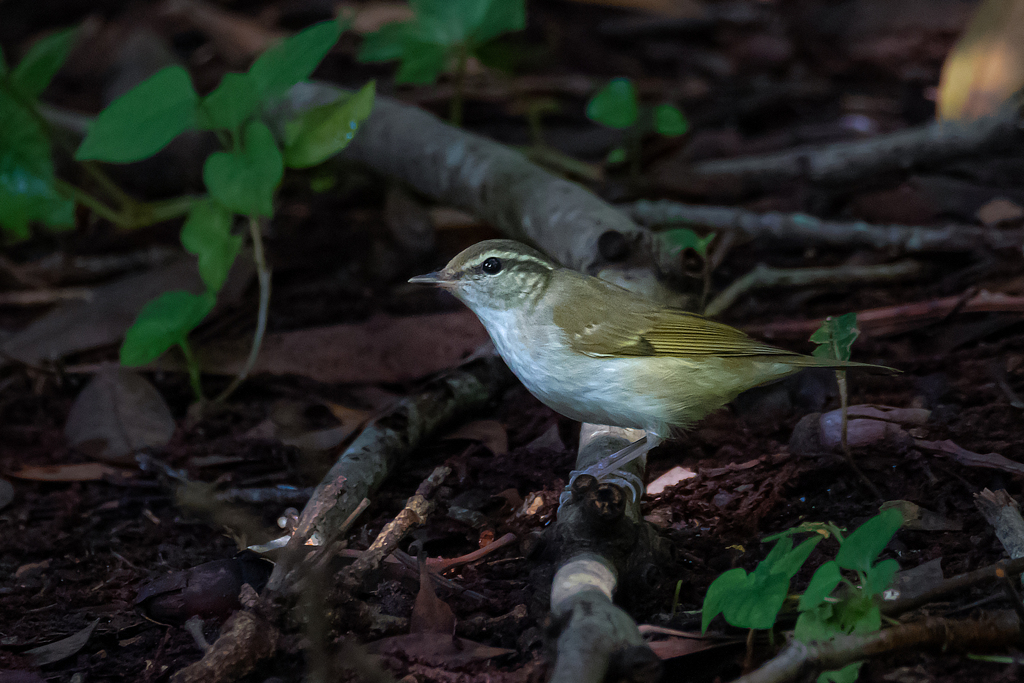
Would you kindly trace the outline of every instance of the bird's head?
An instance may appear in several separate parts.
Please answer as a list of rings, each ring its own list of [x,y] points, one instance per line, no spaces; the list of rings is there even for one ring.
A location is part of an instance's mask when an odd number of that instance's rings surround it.
[[[495,239],[481,242],[466,249],[457,255],[442,270],[410,278],[409,283],[434,285],[449,291],[478,314],[487,311],[501,311],[531,304],[544,292],[558,266],[539,251],[515,241]]]

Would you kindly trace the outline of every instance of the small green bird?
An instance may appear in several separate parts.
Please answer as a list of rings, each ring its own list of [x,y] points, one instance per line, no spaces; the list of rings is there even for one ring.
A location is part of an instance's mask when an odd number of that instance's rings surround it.
[[[765,344],[732,327],[683,310],[667,308],[616,285],[557,265],[537,250],[511,240],[485,240],[463,251],[437,272],[411,278],[408,282],[434,285],[450,291],[479,317],[504,361],[534,396],[557,412],[579,421],[645,430],[648,435],[585,471],[603,481],[625,463],[641,456],[670,436],[673,430],[688,427],[746,390],[787,376],[807,367],[882,369],[874,365],[807,356]]]

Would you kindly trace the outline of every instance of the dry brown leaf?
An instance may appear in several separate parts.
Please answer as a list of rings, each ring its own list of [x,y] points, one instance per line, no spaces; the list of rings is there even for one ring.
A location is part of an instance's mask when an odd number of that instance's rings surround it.
[[[458,440],[462,439],[479,442],[496,456],[505,455],[508,451],[508,439],[506,430],[503,424],[495,420],[478,420],[463,424],[459,428],[443,437],[444,440]]]
[[[393,317],[381,314],[364,323],[328,326],[269,335],[265,340],[252,374],[301,375],[326,383],[395,383],[409,381],[456,366],[488,340],[486,332],[474,314],[466,309],[457,312],[419,316]],[[219,342],[204,347],[198,354],[204,373],[235,375],[243,365],[251,339]],[[147,367],[154,369],[185,369],[180,360],[166,357]]]
[[[23,655],[29,657],[33,664],[40,666],[51,664],[76,654],[86,645],[100,619],[98,617],[89,625],[80,631],[61,640],[25,651]]]
[[[68,302],[59,306],[0,344],[5,355],[30,364],[37,364],[58,359],[69,354],[119,343],[143,306],[157,296],[169,290],[182,289],[200,294],[206,288],[199,276],[196,258],[184,257],[168,265],[125,277],[109,284],[96,287],[90,300]],[[243,253],[238,259],[218,299],[218,309],[237,302],[254,273],[252,260]],[[0,357],[0,368],[9,362],[6,358]]]
[[[660,494],[667,488],[675,485],[685,480],[696,476],[696,473],[689,469],[679,466],[675,466],[657,478],[648,485],[647,490],[648,495],[654,496]]]
[[[930,531],[960,531],[963,527],[962,521],[949,519],[939,514],[921,507],[911,501],[901,500],[885,501],[880,507],[882,511],[892,508],[896,508],[900,510],[904,520],[902,528],[909,530]]]
[[[1024,0],[983,0],[966,30],[943,64],[938,94],[937,118],[948,120],[970,120],[994,113],[1010,96],[1024,85]]]
[[[435,590],[424,552],[421,547],[421,557],[419,561],[420,586],[410,618],[410,633],[435,633],[453,636],[456,624],[456,618],[451,608],[437,596]]]
[[[124,471],[102,463],[91,462],[85,463],[45,466],[26,466],[16,471],[7,472],[8,476],[19,479],[38,481],[63,482],[96,481],[108,477],[126,477],[131,475]]]
[[[983,224],[990,227],[1005,224],[1019,222],[1024,216],[1024,209],[1017,204],[1005,198],[996,198],[983,205],[976,213],[978,220]]]
[[[366,650],[372,654],[382,654],[403,655],[407,658],[437,667],[458,667],[473,662],[516,653],[514,650],[491,647],[466,639],[439,633],[410,633],[410,634],[385,638],[368,644]]]
[[[124,464],[133,463],[135,453],[144,448],[162,447],[169,442],[176,428],[170,409],[159,392],[144,378],[128,369],[115,365],[107,365],[99,371],[77,397],[70,410],[64,432],[70,444],[93,457],[104,461]]]

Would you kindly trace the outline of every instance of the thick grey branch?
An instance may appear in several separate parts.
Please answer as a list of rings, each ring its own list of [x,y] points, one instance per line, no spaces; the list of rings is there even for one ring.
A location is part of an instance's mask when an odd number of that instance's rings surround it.
[[[358,161],[383,174],[397,178],[438,201],[472,212],[510,237],[535,244],[565,266],[584,271],[593,271],[605,260],[598,250],[599,238],[610,231],[620,234],[628,245],[650,250],[649,233],[620,211],[581,186],[554,175],[527,160],[520,152],[496,142],[449,125],[426,111],[382,96],[376,98],[371,116],[364,123],[343,156]],[[345,91],[331,85],[317,82],[296,85],[290,92],[285,107],[270,116],[277,121],[289,120],[295,111],[332,101]]]

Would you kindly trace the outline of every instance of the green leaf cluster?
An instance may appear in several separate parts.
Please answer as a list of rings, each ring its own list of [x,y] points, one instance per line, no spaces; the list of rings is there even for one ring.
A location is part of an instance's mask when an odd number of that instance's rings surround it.
[[[74,226],[74,202],[58,190],[53,166],[51,141],[47,129],[36,108],[37,99],[49,84],[68,56],[76,38],[75,29],[67,29],[55,33],[35,43],[19,63],[11,70],[0,51],[0,137],[0,229],[7,240],[26,239],[30,234],[29,225],[37,221],[50,229],[66,229]]]
[[[735,568],[724,573],[712,582],[705,597],[702,614],[702,632],[706,630],[713,619],[722,613],[729,624],[741,628],[768,629],[772,627],[788,593],[790,582],[802,566],[822,537],[818,536],[807,539],[794,549],[791,535],[778,540],[766,558],[749,574],[742,568]]]
[[[742,628],[771,629],[787,596],[790,580],[800,569],[817,543],[824,538],[833,536],[841,543],[836,559],[823,564],[816,570],[798,605],[800,613],[793,636],[804,642],[826,640],[840,634],[877,632],[882,623],[877,597],[890,586],[899,564],[891,559],[878,562],[877,558],[904,521],[899,509],[889,508],[867,521],[844,540],[840,530],[833,524],[802,525],[765,539],[777,541],[769,555],[749,574],[741,568],[729,570],[716,578],[709,588],[703,605],[702,632],[716,616],[721,613],[731,625]],[[823,672],[817,682],[853,683],[856,679],[861,663],[855,663],[840,670]],[[793,548],[793,534],[811,532],[816,535]],[[859,581],[856,585],[843,576],[842,570],[856,573]]]
[[[674,105],[665,102],[647,110],[640,104],[637,90],[632,79],[621,77],[613,79],[592,96],[586,107],[586,116],[596,123],[618,130],[635,129],[635,135],[642,135],[651,131],[667,137],[678,137],[689,131],[689,123],[682,111]],[[624,147],[616,147],[608,154],[607,163],[616,164],[624,162],[629,155]]]
[[[860,333],[857,324],[856,311],[835,318],[829,317],[824,321],[821,327],[812,334],[809,340],[819,345],[811,354],[818,357],[847,361],[851,358],[851,346]]]
[[[448,67],[451,60],[477,54],[482,47],[502,34],[524,30],[526,25],[525,0],[409,0],[415,12],[414,20],[392,23],[366,36],[358,55],[358,61],[366,62],[402,61],[394,80],[399,83],[430,84],[436,81],[440,73]]]
[[[246,73],[226,73],[219,86],[203,98],[196,93],[188,74],[180,65],[164,68],[113,102],[98,115],[76,153],[76,159],[128,164],[154,155],[186,130],[214,130],[226,147],[206,157],[202,176],[210,197],[195,202],[181,230],[181,242],[187,251],[196,256],[206,292],[199,295],[184,291],[167,292],[145,306],[128,332],[121,349],[121,363],[130,366],[148,364],[176,344],[190,357],[186,336],[210,313],[245,240],[232,232],[236,214],[253,219],[273,216],[275,194],[287,165],[299,169],[318,164],[347,146],[372,108],[375,87],[372,82],[355,94],[307,112],[286,125],[283,146],[260,117],[261,109],[292,86],[308,78],[341,35],[342,24],[330,20],[312,26],[277,44],[256,59]]]
[[[836,635],[870,633],[881,628],[881,614],[877,599],[889,586],[899,568],[897,561],[890,559],[877,562],[877,558],[904,521],[898,509],[890,508],[870,519],[843,541],[835,560],[824,563],[817,569],[799,603],[800,614],[793,635],[803,642],[828,640]],[[851,683],[856,680],[861,663],[857,662],[837,671],[827,671],[819,675],[818,682]],[[856,573],[858,581],[857,585],[843,577],[842,570]],[[841,589],[837,597],[831,597],[837,589]]]

